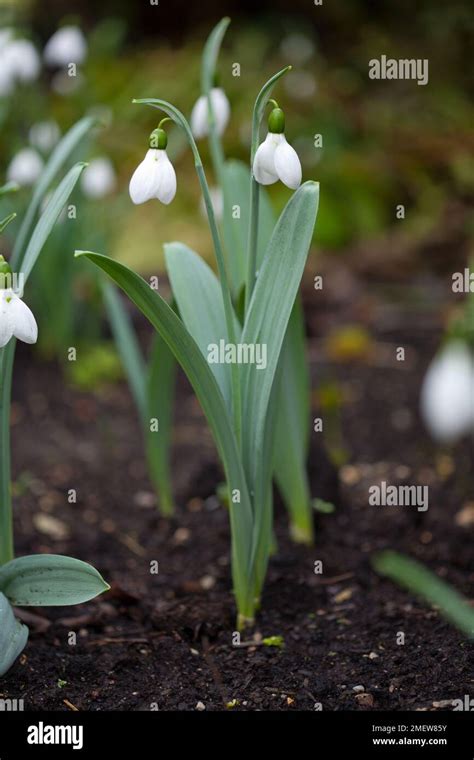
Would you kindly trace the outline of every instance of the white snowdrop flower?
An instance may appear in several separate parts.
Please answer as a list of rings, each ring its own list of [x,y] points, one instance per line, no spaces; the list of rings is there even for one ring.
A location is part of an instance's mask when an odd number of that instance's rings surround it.
[[[428,369],[421,390],[421,412],[426,425],[429,431],[434,438],[442,442],[452,442],[470,432],[474,432],[474,356],[466,344],[459,340],[454,340],[449,343],[433,360]]]
[[[7,177],[8,181],[16,182],[19,186],[29,186],[34,184],[39,177],[43,169],[43,161],[40,155],[33,148],[24,148],[15,155],[8,167],[7,172]]]
[[[36,321],[30,309],[13,290],[11,287],[2,287],[6,284],[11,285],[12,270],[2,256],[0,256],[0,348],[4,347],[13,336],[27,343],[32,344],[37,342],[38,330]]]
[[[87,42],[81,30],[77,26],[69,25],[57,30],[52,36],[47,43],[44,50],[44,59],[48,65],[53,66],[64,67],[71,63],[82,64],[86,57],[87,53]]]
[[[159,127],[150,134],[150,147],[144,159],[136,169],[131,179],[129,187],[130,197],[134,204],[140,204],[152,199],[156,198],[167,206],[175,197],[177,185],[175,171],[166,153],[167,136],[164,130]]]
[[[215,216],[218,221],[222,220],[223,216],[224,208],[224,201],[223,194],[221,188],[217,187],[210,187],[209,190],[211,201]],[[206,205],[203,196],[201,196],[200,205],[200,209],[201,213],[205,218],[207,215]]]
[[[269,131],[265,140],[259,147],[256,152],[253,164],[253,173],[257,182],[264,185],[272,184],[279,180],[292,189],[297,189],[301,183],[302,175],[301,163],[296,152],[287,142],[284,133],[284,113],[276,106],[269,115],[268,124]]]
[[[210,96],[216,127],[216,131],[219,136],[223,134],[230,118],[230,105],[226,95],[223,89],[219,87],[213,87],[210,92]],[[199,97],[194,106],[191,115],[191,127],[193,134],[196,139],[201,139],[209,134],[209,107],[207,95],[203,95]]]
[[[81,186],[84,193],[87,197],[94,199],[102,198],[112,192],[116,186],[116,175],[111,161],[105,157],[99,157],[92,160],[85,169],[81,177]]]
[[[32,146],[45,153],[49,153],[57,143],[60,137],[60,130],[58,125],[54,120],[35,123],[29,130],[29,140]]]
[[[3,48],[1,52],[1,59],[2,67],[9,69],[11,75],[14,79],[25,83],[33,81],[38,77],[41,68],[40,59],[35,47],[29,40],[23,39],[15,39],[8,42]]]

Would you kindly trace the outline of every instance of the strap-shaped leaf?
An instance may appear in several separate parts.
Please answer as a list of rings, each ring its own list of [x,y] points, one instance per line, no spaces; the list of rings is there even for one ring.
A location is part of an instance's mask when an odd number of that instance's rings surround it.
[[[284,337],[303,273],[311,241],[318,208],[319,184],[314,182],[306,182],[295,192],[279,218],[266,252],[254,289],[242,335],[242,342],[246,344],[262,344],[267,349],[267,367],[259,370],[255,364],[242,365],[243,428],[242,433],[244,464],[247,476],[253,484],[260,462],[265,422],[269,400]]]
[[[199,347],[203,355],[207,360],[210,343],[219,346],[221,340],[228,340],[221,289],[217,278],[205,261],[195,252],[181,242],[173,242],[165,245],[165,255],[167,270],[180,315],[188,331]],[[228,409],[231,409],[231,380],[229,365],[220,363],[208,363],[214,375],[224,398]],[[240,332],[240,326],[235,318],[235,332],[238,339]]]
[[[129,317],[120,299],[119,293],[111,283],[101,277],[101,288],[107,313],[117,348],[120,355],[129,386],[139,413],[141,421],[145,419],[147,410],[146,395],[146,368],[144,358]]]
[[[440,578],[423,565],[416,561],[397,552],[387,550],[375,555],[372,561],[376,571],[381,574],[386,576],[427,602],[428,604],[437,606],[444,617],[470,638],[474,638],[474,611],[470,605],[468,599],[462,595],[453,587]]]
[[[174,511],[170,456],[172,432],[173,410],[176,370],[176,360],[171,350],[159,333],[155,333],[150,355],[146,381],[147,411],[144,422],[146,451],[150,476],[158,496],[161,512],[166,515],[171,515]],[[158,429],[156,432],[151,424],[152,419],[158,419]]]
[[[10,668],[16,659],[21,653],[25,647],[27,642],[29,633],[28,628],[15,618],[12,608],[8,600],[3,593],[0,593],[0,676],[4,675]]]
[[[20,606],[54,606],[73,605],[85,602],[110,589],[97,570],[87,563],[67,556],[47,554],[39,554],[19,558],[12,560],[0,568],[0,590],[12,604]]]
[[[14,266],[18,266],[18,262],[25,246],[43,199],[58,173],[69,158],[79,143],[97,122],[96,117],[84,117],[73,126],[64,136],[54,149],[35,187],[30,203],[15,241],[12,258]]]
[[[276,481],[291,517],[291,528],[294,539],[311,544],[313,533],[313,514],[310,499],[310,491],[306,469],[309,437],[309,415],[310,409],[308,365],[306,361],[303,316],[300,300],[297,299],[291,315],[281,353],[281,378],[275,436],[275,459],[274,468]]]
[[[181,321],[167,303],[138,275],[122,264],[107,257],[93,252],[76,252],[76,256],[85,255],[111,277],[127,294],[161,335],[181,365],[193,387],[209,423],[226,472],[226,478],[230,489],[238,489],[240,493],[240,504],[231,504],[230,513],[232,532],[233,572],[235,592],[239,602],[239,608],[246,608],[249,585],[249,550],[252,532],[252,510],[247,484],[230,418],[222,394],[212,373],[198,346]]]
[[[60,215],[86,164],[82,163],[78,163],[70,169],[53,193],[32,234],[24,255],[20,255],[18,261],[12,259],[12,269],[16,268],[24,273],[25,283],[41,251]]]

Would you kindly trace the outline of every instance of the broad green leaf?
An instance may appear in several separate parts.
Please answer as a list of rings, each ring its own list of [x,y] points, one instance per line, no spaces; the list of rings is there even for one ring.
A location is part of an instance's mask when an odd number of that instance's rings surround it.
[[[48,554],[38,554],[14,559],[0,567],[0,590],[12,604],[20,606],[54,606],[73,605],[85,602],[108,590],[109,586],[92,566],[82,561],[67,556]]]
[[[235,160],[225,162],[223,187],[224,201],[223,226],[223,236],[228,255],[229,266],[234,293],[238,293],[244,284],[247,268],[248,231],[250,207],[249,193],[250,181],[250,173],[248,167],[242,162]],[[261,263],[262,259],[275,225],[276,219],[266,192],[262,186],[260,190],[258,235],[257,250],[257,268]],[[234,207],[239,207],[239,218],[234,218],[233,211]]]
[[[38,221],[35,227],[23,256],[20,253],[18,261],[13,262],[12,257],[12,269],[16,269],[24,273],[25,283],[40,253],[60,215],[86,164],[80,163],[72,167],[54,191],[44,211]]]
[[[159,333],[155,333],[150,355],[146,385],[147,397],[147,418],[144,423],[146,451],[150,476],[159,498],[160,511],[165,515],[171,515],[174,509],[170,457],[172,431],[173,407],[176,372],[176,361],[172,352]],[[150,421],[154,419],[158,420],[159,427],[157,431],[152,430]]]
[[[25,647],[28,639],[28,628],[15,618],[12,608],[8,600],[3,593],[0,593],[0,676],[4,675],[10,668],[16,659],[21,653]]]
[[[12,260],[17,268],[23,250],[28,239],[41,203],[54,179],[80,142],[98,121],[92,117],[85,117],[79,121],[67,132],[54,149],[34,189],[32,197],[15,242],[12,256]]]
[[[230,513],[232,530],[233,571],[235,592],[241,608],[245,607],[248,599],[249,581],[249,549],[252,532],[252,509],[247,485],[233,429],[222,394],[212,373],[198,346],[174,312],[158,293],[154,292],[143,279],[122,264],[107,257],[93,252],[76,252],[76,256],[85,255],[111,277],[127,294],[160,334],[183,368],[194,389],[212,430],[226,473],[226,478],[230,489],[240,489],[240,504],[231,505]]]
[[[146,418],[147,406],[146,379],[146,365],[130,319],[116,289],[109,281],[101,279],[101,288],[107,313],[116,345],[120,355],[129,386],[142,421]]]
[[[393,551],[384,551],[374,557],[373,564],[377,572],[389,578],[418,596],[431,605],[437,606],[444,617],[461,631],[470,637],[474,637],[474,611],[470,605],[468,600],[447,583],[439,578],[420,563]]]
[[[304,269],[311,241],[318,208],[319,183],[305,182],[294,194],[281,214],[268,246],[254,289],[242,335],[242,342],[246,344],[261,344],[267,351],[267,369],[259,370],[255,364],[242,364],[242,389],[243,411],[242,449],[244,458],[244,466],[252,488],[261,462],[264,428],[270,396],[283,342]]]
[[[210,343],[219,346],[220,341],[228,342],[223,301],[219,281],[210,268],[196,252],[180,242],[165,244],[165,260],[173,294],[177,304],[181,318],[190,334],[196,342],[207,361]],[[208,363],[214,375],[222,393],[228,409],[231,409],[231,380],[229,365],[220,363]],[[237,337],[241,329],[235,319],[235,330]]]

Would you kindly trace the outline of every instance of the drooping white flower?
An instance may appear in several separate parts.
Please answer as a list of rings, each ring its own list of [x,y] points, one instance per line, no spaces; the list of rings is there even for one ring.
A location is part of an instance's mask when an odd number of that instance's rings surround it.
[[[172,201],[176,193],[177,184],[175,171],[166,153],[167,141],[167,134],[161,127],[162,123],[170,120],[167,116],[151,134],[149,140],[149,148],[144,159],[139,165],[132,176],[129,187],[130,196],[134,204],[140,204],[155,198],[167,205]]]
[[[474,432],[474,357],[466,344],[459,340],[450,342],[432,361],[425,376],[421,391],[421,412],[426,425],[432,436],[442,442],[452,442],[470,432]]]
[[[35,123],[29,130],[29,140],[32,146],[45,153],[49,153],[57,143],[61,135],[59,127],[54,120]]]
[[[64,67],[71,63],[79,65],[85,60],[87,53],[87,42],[81,30],[77,26],[69,25],[57,30],[52,36],[47,43],[44,50],[44,59],[48,65],[53,66]]]
[[[19,186],[28,186],[34,184],[40,175],[43,169],[43,161],[40,155],[32,148],[24,148],[15,155],[8,167],[7,172],[7,177],[8,181],[16,182]]]
[[[259,147],[256,152],[253,164],[253,173],[257,182],[264,185],[272,184],[279,180],[292,189],[297,189],[301,183],[302,175],[301,163],[296,152],[288,143],[284,134],[284,114],[277,106],[270,114],[268,122],[269,131],[264,141]]]
[[[24,83],[34,81],[38,76],[41,68],[40,59],[35,47],[29,40],[23,39],[15,39],[6,43],[1,52],[1,63],[3,67],[10,71],[10,75],[16,80]]]
[[[210,96],[216,127],[216,131],[219,136],[223,134],[230,118],[230,105],[226,95],[223,89],[219,87],[213,87],[210,92]],[[201,139],[209,134],[209,105],[207,95],[203,95],[199,97],[194,106],[191,115],[191,127],[193,134],[196,139]]]
[[[0,290],[0,348],[4,347],[13,336],[26,343],[31,344],[36,343],[38,335],[38,329],[36,321],[33,314],[29,308],[11,288]]]
[[[105,157],[99,157],[92,160],[85,169],[81,177],[81,186],[84,193],[87,197],[94,199],[102,198],[115,190],[116,182],[116,175],[111,161]]]

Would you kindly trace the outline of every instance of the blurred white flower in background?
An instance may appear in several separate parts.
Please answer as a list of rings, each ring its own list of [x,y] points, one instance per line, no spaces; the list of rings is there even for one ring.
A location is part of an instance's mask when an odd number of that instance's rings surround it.
[[[92,160],[85,169],[81,177],[81,186],[84,193],[87,197],[94,199],[101,198],[113,192],[116,186],[116,176],[114,168],[110,160],[105,157],[99,157]]]
[[[300,33],[292,33],[285,37],[281,43],[280,48],[283,58],[291,64],[301,66],[308,62],[313,56],[315,52],[315,46],[312,40],[304,34]]]
[[[224,200],[223,193],[220,187],[210,187],[209,190],[211,201],[215,216],[218,221],[222,220],[224,211]],[[204,198],[201,194],[200,205],[200,210],[203,217],[207,216],[206,204],[205,203]]]
[[[31,344],[36,343],[38,334],[37,324],[33,314],[29,308],[11,288],[6,289],[0,289],[0,348],[3,348],[13,336],[26,343]]]
[[[426,425],[432,437],[441,442],[450,443],[474,431],[474,355],[466,344],[459,340],[452,340],[435,357],[429,367],[424,379],[421,391],[421,412]]]
[[[45,46],[43,55],[46,62],[49,66],[65,67],[72,63],[79,65],[83,63],[87,55],[87,42],[81,30],[77,26],[69,25],[60,28],[54,33]]]
[[[216,131],[219,136],[223,134],[230,118],[230,105],[226,95],[223,89],[219,87],[213,87],[210,92],[211,103],[216,125]],[[205,94],[199,97],[194,106],[191,115],[191,127],[193,134],[196,139],[201,139],[209,134],[209,124],[208,120],[209,116],[208,99]]]
[[[20,186],[29,186],[34,184],[39,177],[43,169],[44,164],[42,159],[38,152],[32,148],[24,148],[17,153],[9,164],[7,171],[7,177],[8,181],[16,182]]]
[[[36,80],[40,72],[41,65],[39,56],[34,45],[29,40],[23,39],[14,39],[12,29],[2,29],[0,32],[0,96],[6,96],[12,93],[17,83],[28,83]]]
[[[29,140],[31,145],[44,153],[48,153],[52,150],[59,140],[61,133],[58,125],[55,121],[51,120],[49,121],[37,122],[29,129]]]

